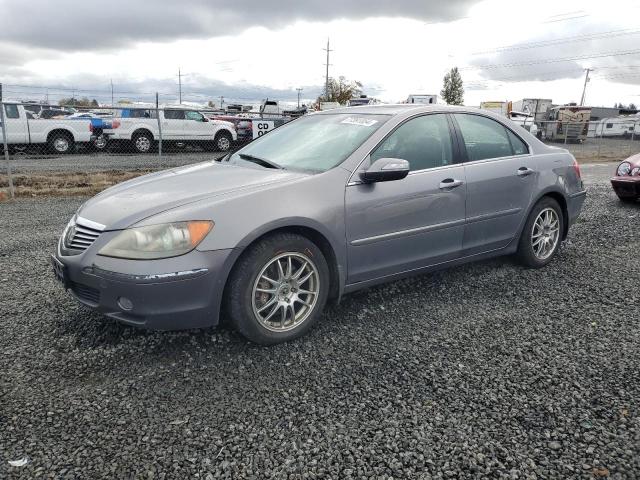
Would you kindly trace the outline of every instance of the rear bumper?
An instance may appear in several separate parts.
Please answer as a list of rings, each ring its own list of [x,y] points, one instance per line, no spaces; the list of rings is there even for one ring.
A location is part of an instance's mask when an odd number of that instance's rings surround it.
[[[129,325],[157,330],[174,330],[209,327],[218,324],[220,305],[228,271],[227,265],[232,249],[204,252],[194,251],[177,259],[158,260],[153,262],[166,262],[166,273],[141,274],[145,269],[145,262],[120,259],[109,259],[110,269],[101,268],[82,259],[86,255],[63,256],[58,253],[55,257],[64,265],[68,278],[68,292],[79,302],[109,317]],[[135,274],[122,272],[132,271],[132,264],[137,265]],[[118,263],[122,263],[122,268],[117,268]]]
[[[586,190],[582,190],[568,196],[567,201],[568,222],[568,226],[571,227],[575,222],[579,216],[581,212],[587,194]]]
[[[615,192],[619,197],[630,198],[640,198],[640,177],[636,176],[637,177],[614,177],[610,179],[613,188]]]

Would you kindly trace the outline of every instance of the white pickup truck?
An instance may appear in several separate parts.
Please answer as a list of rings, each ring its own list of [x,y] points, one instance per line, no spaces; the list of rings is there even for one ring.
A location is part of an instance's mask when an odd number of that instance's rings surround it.
[[[73,152],[77,144],[88,144],[95,139],[92,123],[89,119],[77,119],[73,120],[61,119],[33,119],[31,113],[26,111],[20,103],[4,102],[5,116],[6,137],[8,145],[14,148],[20,148],[32,145],[40,145],[44,146],[53,153],[64,154]],[[0,135],[0,143],[3,139]]]
[[[160,137],[158,119],[159,113],[163,144],[196,144],[208,150],[228,151],[237,139],[237,134],[234,123],[207,119],[201,112],[183,107],[168,107],[157,111],[153,108],[135,105],[130,107],[123,107],[116,111],[111,122],[111,128],[105,128],[104,133],[111,142],[123,141],[132,142],[136,152],[145,153],[150,151]]]

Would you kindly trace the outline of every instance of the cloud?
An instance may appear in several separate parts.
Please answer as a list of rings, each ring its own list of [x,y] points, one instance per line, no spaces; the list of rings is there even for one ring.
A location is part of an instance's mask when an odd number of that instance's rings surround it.
[[[330,0],[279,0],[275,1],[253,0],[156,0],[152,1],[110,0],[105,3],[73,0],[0,0],[0,42],[4,40],[27,46],[72,51],[87,51],[131,46],[131,42],[168,41],[185,38],[207,38],[233,34],[253,26],[275,29],[291,24],[298,20],[327,21],[340,18],[359,19],[374,17],[400,17],[433,21],[445,21],[463,16],[477,0],[450,0],[443,2],[420,0],[364,0],[356,1]]]
[[[469,71],[476,71],[484,80],[508,82],[547,81],[578,78],[584,76],[584,68],[594,68],[594,79],[600,76],[614,78],[620,83],[640,84],[640,70],[635,69],[640,63],[640,29],[621,29],[619,25],[600,23],[596,25],[587,23],[576,27],[567,26],[563,28],[547,27],[513,45],[509,45],[486,52],[479,52],[471,57]]]

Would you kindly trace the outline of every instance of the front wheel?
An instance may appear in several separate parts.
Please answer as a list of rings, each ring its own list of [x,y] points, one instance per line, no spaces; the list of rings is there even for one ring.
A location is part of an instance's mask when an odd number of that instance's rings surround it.
[[[133,139],[134,149],[135,147],[136,152],[141,153],[149,153],[152,149],[153,143],[153,139],[150,133],[144,132],[140,132],[135,135]]]
[[[564,233],[564,224],[563,213],[557,201],[549,197],[544,197],[535,205],[526,222],[519,243],[517,254],[520,261],[526,266],[533,268],[540,268],[548,264],[557,253]]]
[[[232,143],[232,137],[230,133],[222,131],[224,132],[219,132],[216,136],[214,141],[216,149],[221,152],[226,152],[231,149]]]
[[[306,238],[295,234],[283,233],[266,238],[252,247],[241,257],[232,274],[227,289],[225,303],[233,327],[250,341],[264,345],[279,343],[299,337],[308,331],[318,319],[325,305],[329,289],[329,269],[325,258],[320,249],[312,242]]]

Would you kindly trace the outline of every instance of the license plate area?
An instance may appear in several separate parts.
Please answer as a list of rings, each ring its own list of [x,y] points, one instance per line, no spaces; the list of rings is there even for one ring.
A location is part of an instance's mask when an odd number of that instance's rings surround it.
[[[57,281],[61,283],[66,290],[69,282],[66,266],[61,262],[54,256],[52,255],[50,259],[54,275]]]

